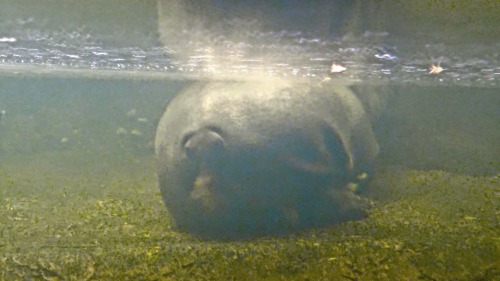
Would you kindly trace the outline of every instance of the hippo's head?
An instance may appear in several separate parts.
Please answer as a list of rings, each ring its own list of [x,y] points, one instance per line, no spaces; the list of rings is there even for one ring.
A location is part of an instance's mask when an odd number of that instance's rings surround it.
[[[379,150],[361,104],[347,87],[311,86],[305,83],[294,83],[282,81],[258,82],[216,82],[195,84],[170,101],[159,124],[156,135],[156,151],[159,183],[165,203],[180,229],[207,237],[218,238],[250,237],[257,235],[284,233],[292,230],[324,225],[343,220],[359,217],[361,213],[353,198],[352,181],[364,171]]]

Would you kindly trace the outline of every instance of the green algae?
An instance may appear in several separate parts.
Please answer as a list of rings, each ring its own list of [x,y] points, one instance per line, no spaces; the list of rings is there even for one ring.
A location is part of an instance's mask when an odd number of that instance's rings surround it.
[[[139,158],[129,166],[110,170],[96,169],[95,164],[106,161],[88,161],[89,165],[72,166],[64,164],[64,157],[58,154],[59,162],[54,160],[55,155],[44,155],[30,161],[11,162],[0,169],[0,280],[494,280],[500,273],[500,267],[495,261],[500,260],[499,217],[500,177],[474,177],[439,171],[424,171],[384,168],[379,170],[368,194],[375,203],[365,219],[278,237],[262,237],[254,240],[225,242],[205,241],[174,230],[167,210],[164,206],[157,187],[153,159],[149,157]],[[108,167],[121,163],[122,159],[109,160]]]

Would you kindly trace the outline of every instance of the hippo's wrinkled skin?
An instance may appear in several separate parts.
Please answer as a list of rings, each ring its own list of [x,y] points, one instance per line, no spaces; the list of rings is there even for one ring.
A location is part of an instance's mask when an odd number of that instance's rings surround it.
[[[303,83],[272,79],[259,82],[214,82],[193,84],[170,101],[160,122],[156,134],[155,147],[158,164],[158,177],[163,198],[179,229],[210,238],[241,238],[272,234],[280,234],[295,230],[326,225],[341,221],[360,217],[362,213],[352,187],[359,175],[367,171],[378,152],[378,146],[372,130],[368,115],[356,95],[345,85],[330,83],[314,85]]]

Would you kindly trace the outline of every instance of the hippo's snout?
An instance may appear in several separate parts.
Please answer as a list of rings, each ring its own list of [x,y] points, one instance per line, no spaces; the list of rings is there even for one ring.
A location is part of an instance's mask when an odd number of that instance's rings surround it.
[[[188,158],[194,160],[209,159],[215,157],[220,154],[223,148],[225,143],[223,138],[218,130],[211,128],[203,128],[196,131],[189,133],[184,137],[183,142],[183,148]]]

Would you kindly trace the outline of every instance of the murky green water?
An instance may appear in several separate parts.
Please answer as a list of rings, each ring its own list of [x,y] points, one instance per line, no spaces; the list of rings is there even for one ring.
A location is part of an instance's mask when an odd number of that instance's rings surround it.
[[[52,33],[36,32],[36,25],[21,23],[25,31],[0,36],[4,38],[17,38],[15,43],[0,43],[1,72],[0,77],[0,264],[0,280],[499,280],[500,272],[500,212],[500,129],[500,97],[498,93],[498,55],[494,44],[486,45],[484,53],[468,53],[468,57],[448,55],[447,51],[459,49],[448,45],[433,44],[424,51],[442,56],[449,69],[440,77],[427,74],[428,61],[420,61],[426,55],[416,52],[414,56],[388,48],[386,52],[398,56],[398,62],[376,58],[378,47],[365,48],[362,54],[372,58],[367,65],[352,64],[356,74],[366,72],[370,82],[390,68],[387,105],[375,126],[381,150],[371,186],[367,195],[373,204],[365,219],[278,237],[263,237],[252,240],[227,242],[206,241],[175,230],[157,186],[153,153],[154,130],[168,100],[194,80],[192,72],[201,73],[195,57],[180,66],[144,36],[145,47],[132,48],[133,43],[109,43],[92,28],[76,30],[78,44],[71,45],[66,32]],[[271,67],[271,75],[296,72],[298,77],[319,77],[329,67],[331,54],[322,49],[318,60],[297,60],[287,66],[278,63]],[[3,32],[25,17],[21,12],[0,25]],[[336,45],[336,50],[361,45],[345,40],[326,44]],[[336,58],[350,61],[355,55],[349,52],[339,53]],[[256,64],[246,61],[249,69]]]
[[[278,238],[266,238],[241,242],[219,242],[201,241],[171,229],[171,221],[157,188],[152,143],[154,128],[166,100],[184,86],[185,82],[18,77],[1,78],[0,100],[7,113],[2,116],[0,150],[1,159],[0,174],[0,258],[1,278],[5,280],[51,280],[198,279],[221,280],[233,278],[247,280],[305,279],[316,280],[354,279],[363,280],[384,279],[493,280],[499,271],[496,261],[500,258],[498,231],[499,186],[498,111],[499,98],[494,89],[396,87],[388,111],[383,115],[377,128],[382,151],[371,196],[375,204],[365,219]]]

